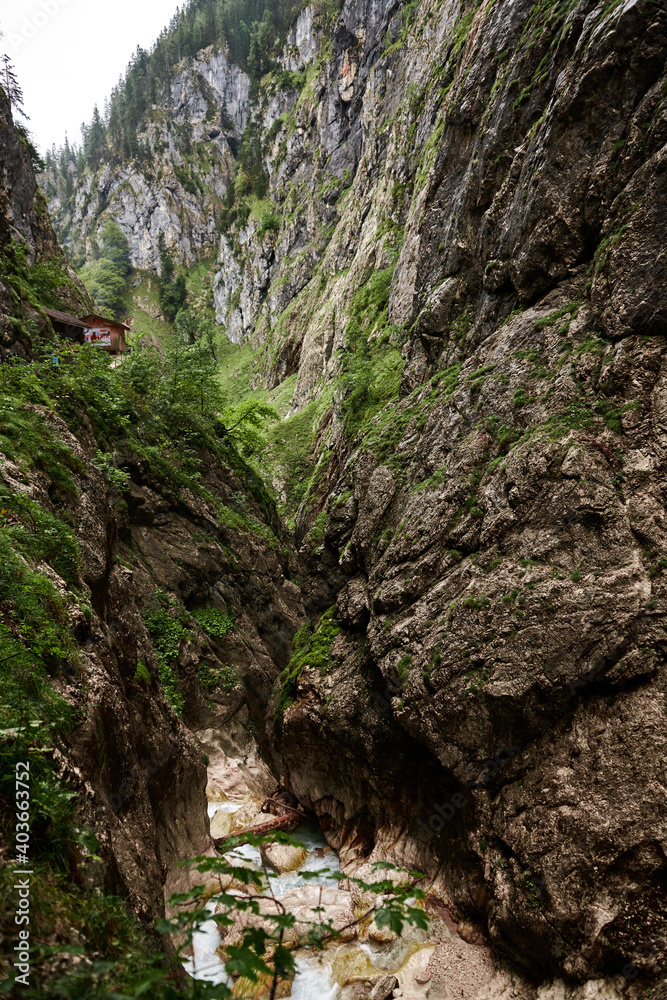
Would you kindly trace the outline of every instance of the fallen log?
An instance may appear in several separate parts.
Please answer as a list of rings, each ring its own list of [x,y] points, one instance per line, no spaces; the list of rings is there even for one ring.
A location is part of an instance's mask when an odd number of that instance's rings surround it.
[[[293,809],[291,812],[285,815],[273,818],[255,826],[247,827],[223,837],[212,839],[216,849],[220,849],[230,838],[241,838],[248,835],[257,836],[262,836],[276,830],[289,831],[296,829],[300,824],[308,820],[308,816]]]

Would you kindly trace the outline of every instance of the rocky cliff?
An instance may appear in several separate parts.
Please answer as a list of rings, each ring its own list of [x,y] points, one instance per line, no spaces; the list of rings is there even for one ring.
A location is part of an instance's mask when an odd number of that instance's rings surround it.
[[[140,138],[142,153],[141,159],[86,172],[75,184],[76,166],[70,162],[65,177],[52,170],[40,176],[59,239],[74,258],[82,262],[92,257],[94,244],[105,221],[113,217],[128,238],[133,266],[144,269],[159,269],[158,237],[161,232],[183,260],[190,263],[214,249],[218,240],[216,223],[233,164],[232,150],[237,148],[246,125],[249,107],[249,79],[246,73],[228,61],[224,52],[210,47],[200,52],[196,60],[177,71],[161,105],[156,107]]]
[[[664,661],[664,267],[660,220],[665,204],[665,12],[650,4],[444,5],[345,5],[324,56],[279,124],[270,165],[272,195],[284,213],[280,230],[256,248],[245,281],[273,254],[267,293],[251,328],[270,382],[297,370],[296,405],[334,386],[334,421],[321,431],[329,464],[297,526],[302,540],[326,501],[322,562],[311,560],[315,580],[348,575],[337,597],[338,626],[328,663],[284,675],[273,701],[277,756],[299,797],[320,813],[335,843],[356,853],[385,851],[441,874],[455,909],[483,926],[497,948],[539,976],[558,970],[582,980],[631,968],[656,972],[664,958]],[[399,398],[376,412],[392,391],[392,349],[402,351]],[[357,416],[350,403],[361,386],[365,392]],[[267,125],[279,110],[266,101]]]

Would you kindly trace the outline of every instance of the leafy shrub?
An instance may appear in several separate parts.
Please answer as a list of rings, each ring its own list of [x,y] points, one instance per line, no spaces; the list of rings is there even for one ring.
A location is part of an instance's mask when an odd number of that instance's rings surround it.
[[[214,638],[221,638],[234,629],[234,619],[227,614],[216,608],[208,609],[197,609],[192,612],[192,616],[206,634]]]
[[[8,490],[0,483],[0,530],[15,551],[24,555],[27,559],[50,564],[69,586],[80,586],[80,558],[79,547],[70,524],[46,510],[25,494]]]
[[[103,452],[98,449],[96,452],[96,457],[93,463],[101,473],[106,483],[113,488],[121,492],[127,489],[130,481],[130,477],[129,473],[122,469],[117,468],[114,463],[111,454]]]
[[[13,550],[10,535],[5,531],[0,531],[0,599],[8,605],[4,617],[13,634],[33,656],[51,673],[57,673],[65,668],[78,665],[78,655],[69,627],[69,618],[65,601],[46,574],[32,570]]]
[[[38,309],[45,307],[62,308],[62,298],[69,293],[78,292],[62,260],[55,258],[43,258],[31,266],[28,259],[28,247],[20,240],[14,239],[0,248],[0,270],[9,289],[15,309],[19,309],[22,304],[28,304]]]
[[[259,228],[257,231],[256,236],[257,240],[262,240],[265,235],[270,232],[275,234],[279,231],[281,224],[281,219],[278,213],[267,211],[262,216]]]
[[[181,622],[162,607],[156,606],[142,616],[151,637],[154,648],[159,656],[172,660],[178,657],[181,643],[184,637],[189,634]]]
[[[289,666],[290,671],[299,670],[307,664],[318,669],[322,674],[328,672],[334,664],[331,652],[332,643],[340,631],[335,616],[335,605],[323,614],[317,629],[309,636],[306,626],[296,634],[293,646],[293,652]]]
[[[184,706],[184,700],[179,688],[180,679],[174,665],[158,655],[158,671],[160,680],[166,697],[176,713],[180,717],[182,714]]]
[[[180,619],[171,615],[166,609],[157,604],[142,616],[157,656],[159,677],[167,699],[179,716],[183,713],[184,701],[179,689],[179,676],[174,663],[179,657],[181,641],[191,638],[191,634]],[[181,615],[187,622],[188,615],[183,608]]]
[[[198,667],[198,675],[201,686],[205,692],[211,693],[218,689],[230,694],[238,684],[239,680],[238,673],[231,665],[225,664],[220,668],[215,668],[201,662]]]
[[[463,599],[461,602],[462,607],[469,608],[476,610],[481,610],[490,606],[490,600],[486,595],[482,594],[480,595],[471,595]]]
[[[37,469],[45,471],[61,498],[77,497],[77,490],[71,472],[85,473],[85,467],[66,445],[58,438],[42,418],[22,405],[23,401],[17,393],[4,396],[0,402],[0,450],[9,459],[24,465],[26,469]],[[1,374],[7,375],[6,382],[10,382],[13,376],[20,380],[21,375],[29,376],[30,372],[8,371],[9,366],[3,366]],[[44,396],[42,386],[37,382],[30,385],[32,395],[39,396],[39,403],[49,402]],[[28,376],[26,384],[32,383]]]
[[[280,718],[286,708],[293,704],[296,693],[296,680],[305,665],[318,669],[321,674],[325,674],[335,667],[336,661],[331,652],[333,643],[340,630],[335,617],[335,605],[322,615],[318,628],[314,632],[312,623],[308,622],[295,634],[293,641],[292,654],[289,664],[280,676],[281,686],[275,717]]]
[[[138,661],[136,670],[133,678],[134,682],[145,686],[149,686],[151,682],[151,677],[149,672],[143,661]]]

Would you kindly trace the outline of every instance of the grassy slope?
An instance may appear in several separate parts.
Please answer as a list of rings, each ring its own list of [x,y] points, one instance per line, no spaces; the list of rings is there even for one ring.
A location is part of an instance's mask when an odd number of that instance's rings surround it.
[[[173,325],[162,318],[156,318],[155,314],[160,313],[159,300],[159,277],[147,271],[135,271],[128,280],[128,286],[126,296],[126,306],[127,316],[134,320],[133,327],[127,338],[129,344],[133,346],[144,337],[155,337],[162,343],[169,343],[175,336]],[[134,283],[141,278],[140,284],[134,288]]]
[[[159,300],[160,279],[154,272],[142,270],[134,270],[127,282],[125,305],[126,315],[134,319],[133,331],[128,335],[128,343],[134,345],[143,337],[153,335],[164,345],[169,345],[175,336],[174,326],[161,315]],[[210,292],[213,276],[218,267],[215,259],[205,258],[190,267],[181,269],[186,279],[189,307],[209,320],[214,320],[213,312],[210,302]],[[133,284],[140,279],[139,285]]]

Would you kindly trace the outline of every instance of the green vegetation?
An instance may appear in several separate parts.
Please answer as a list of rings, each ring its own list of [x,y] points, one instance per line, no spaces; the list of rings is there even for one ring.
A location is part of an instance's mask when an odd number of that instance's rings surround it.
[[[405,687],[409,679],[410,671],[412,664],[412,658],[411,654],[406,654],[400,658],[396,666],[396,670],[401,687]]]
[[[474,594],[464,598],[461,602],[461,607],[468,608],[475,610],[482,610],[488,608],[490,605],[490,599],[484,594]]]
[[[334,663],[331,652],[333,641],[340,631],[335,616],[335,605],[322,615],[317,630],[313,632],[307,625],[296,634],[293,646],[293,652],[289,666],[290,673],[300,670],[307,664],[323,673],[327,673],[333,667]]]
[[[165,694],[177,713],[182,714],[184,703],[179,688],[179,677],[177,663],[182,644],[195,641],[192,629],[196,623],[207,636],[216,639],[224,638],[234,627],[233,617],[216,608],[196,609],[191,614],[181,605],[170,599],[158,590],[153,607],[143,614],[143,618],[157,656],[159,675]],[[234,668],[225,666],[220,670],[200,663],[199,676],[203,689],[209,692],[217,688],[227,691],[232,690],[239,680]]]
[[[307,922],[295,945],[289,948],[283,945],[284,931],[295,926],[295,914],[280,911],[269,915],[265,922],[267,928],[258,930],[250,921],[243,932],[241,943],[225,947],[225,962],[228,972],[247,981],[243,995],[258,993],[258,987],[251,993],[251,984],[257,983],[267,996],[281,996],[280,982],[292,980],[295,973],[294,947],[322,948],[325,942],[340,940],[342,934],[334,929],[333,922],[322,914],[311,923]],[[266,875],[222,858],[199,857],[195,859],[196,870],[207,876],[196,888],[170,899],[172,910],[183,910],[183,904],[194,904],[194,912],[181,912],[177,918],[158,922],[159,930],[184,935],[190,940],[192,929],[209,917],[205,904],[210,898],[218,903],[215,918],[221,928],[232,926],[238,912],[260,913],[258,896],[266,895]],[[385,928],[400,936],[406,923],[424,930],[428,928],[428,916],[418,904],[425,898],[425,891],[416,886],[423,876],[420,872],[406,871],[389,862],[376,862],[371,866],[374,875],[381,869],[390,870],[392,877],[368,883],[352,875],[349,879],[359,893],[372,893],[378,899],[368,912],[355,918],[354,924],[371,917],[379,928]],[[199,984],[203,992],[195,995],[227,1000],[231,996],[228,986],[213,987],[209,984]],[[226,885],[232,883],[244,886],[233,895],[222,891],[211,896],[206,885]],[[268,838],[244,835],[242,842],[260,848]],[[270,839],[279,843],[295,844],[289,835],[274,832]],[[229,850],[239,845],[241,838],[230,838],[227,844]],[[177,995],[160,992],[155,1000]],[[334,878],[344,878],[342,874],[334,873]]]
[[[46,307],[62,309],[67,307],[68,301],[81,299],[80,291],[70,277],[63,257],[43,258],[30,266],[28,248],[22,240],[13,239],[0,247],[0,272],[11,299],[13,314],[9,319],[14,331],[24,343],[31,343],[38,331],[34,320],[25,318],[25,308],[30,307],[40,312]]]
[[[335,617],[335,605],[322,615],[318,628],[314,632],[312,622],[307,622],[294,636],[290,662],[279,678],[281,685],[276,711],[276,720],[280,719],[287,708],[294,703],[296,696],[296,682],[303,668],[307,665],[318,670],[322,674],[326,674],[335,667],[337,662],[331,651],[333,643],[340,630]]]
[[[149,633],[157,657],[160,680],[167,698],[177,714],[182,715],[184,701],[179,689],[179,677],[175,664],[179,656],[181,643],[189,640],[191,636],[187,626],[190,620],[184,608],[177,608],[174,617],[167,609],[156,602],[153,608],[144,614],[144,622]]]
[[[101,248],[94,247],[93,260],[82,268],[79,275],[90,293],[100,313],[113,317],[120,318],[124,315],[126,280],[132,269],[130,259],[129,243],[116,223],[108,220],[102,232],[102,243]]]
[[[388,327],[387,309],[394,266],[374,272],[365,284],[355,293],[350,310],[346,333],[346,349],[342,355],[337,387],[341,395],[341,406],[346,418],[346,431],[351,437],[392,399],[397,397],[403,365],[403,360],[399,351],[389,343],[391,331]]]
[[[419,0],[409,0],[400,8],[399,15],[399,22],[398,35],[394,40],[388,30],[385,40],[385,46],[384,55],[386,56],[402,48],[406,42],[407,36],[417,16],[419,5]]]
[[[521,408],[537,401],[537,397],[529,396],[525,387],[520,387],[514,392],[512,403],[517,408]]]
[[[560,318],[567,317],[571,319],[575,317],[581,305],[581,302],[573,302],[561,308],[538,320],[534,323],[535,329],[540,329],[554,325]]]
[[[466,677],[469,683],[469,687],[467,689],[467,693],[474,695],[481,693],[489,678],[489,669],[486,668],[478,670],[470,670],[466,672]]]
[[[281,484],[285,499],[278,504],[279,511],[287,519],[293,517],[303,500],[308,496],[319,477],[315,444],[319,422],[331,403],[332,392],[330,388],[324,390],[321,395],[295,414],[273,425],[267,432],[272,471]]]
[[[132,330],[127,333],[127,342],[133,347],[141,341],[155,346],[157,342],[166,346],[172,345],[176,337],[173,325],[162,316],[159,301],[160,279],[150,272],[133,271],[134,280],[126,287],[124,311],[126,315],[131,316],[134,321]]]
[[[461,364],[446,367],[437,373],[423,386],[417,387],[408,397],[400,410],[395,407],[387,406],[369,422],[370,426],[362,438],[363,447],[373,449],[384,463],[393,468],[398,472],[402,472],[402,464],[406,457],[396,455],[396,448],[403,436],[411,425],[421,431],[425,426],[431,411],[438,403],[442,404],[449,400],[458,387]],[[438,470],[431,478],[424,483],[422,488],[432,488],[443,482],[446,475],[443,470]],[[415,493],[421,488],[416,486]]]
[[[36,475],[52,488],[44,506],[26,492],[0,487],[0,682],[3,694],[0,710],[0,820],[7,831],[17,818],[8,811],[16,796],[15,777],[28,772],[30,810],[31,988],[20,990],[27,996],[100,997],[129,988],[146,969],[146,957],[155,951],[144,928],[132,917],[124,901],[89,887],[102,884],[103,868],[97,857],[99,844],[80,819],[78,795],[56,773],[57,750],[64,750],[69,733],[81,720],[80,709],[57,692],[65,680],[71,693],[85,680],[85,666],[71,622],[76,619],[84,629],[93,616],[81,585],[81,560],[72,525],[78,501],[77,480],[86,477],[86,468],[59,439],[45,415],[57,407],[52,396],[60,378],[51,365],[37,362],[33,365],[0,365],[0,451],[17,466],[14,473],[27,483]],[[17,878],[6,864],[0,876],[0,893],[9,901]],[[8,941],[16,936],[13,914],[6,906],[0,918],[0,931]],[[150,674],[139,660],[134,677],[136,684],[150,685]],[[72,955],[85,953],[86,959],[75,969]],[[48,975],[48,993],[36,984]],[[3,993],[12,994],[11,979],[3,985]]]
[[[279,415],[273,407],[254,398],[249,398],[235,406],[224,408],[222,415],[226,437],[243,456],[248,457],[263,451],[266,445],[263,429],[267,420],[278,420]]]
[[[150,686],[151,680],[150,674],[144,663],[138,661],[136,670],[133,679],[135,682],[146,686]]]
[[[210,694],[218,690],[220,690],[226,693],[231,693],[239,683],[238,673],[231,665],[225,664],[220,668],[215,668],[201,662],[198,666],[198,675],[201,687],[206,693]]]
[[[58,358],[54,364],[52,344],[37,362],[0,365],[0,448],[25,477],[41,471],[49,478],[53,511],[42,506],[24,493],[0,487],[0,548],[3,568],[0,580],[0,598],[6,605],[5,617],[14,638],[46,671],[77,670],[78,658],[69,625],[69,608],[77,603],[90,616],[82,595],[78,549],[71,526],[78,497],[77,478],[86,477],[86,468],[55,433],[35,403],[60,415],[75,432],[82,427],[96,436],[98,447],[96,462],[111,489],[122,495],[128,481],[120,458],[127,450],[145,460],[159,489],[176,497],[184,488],[212,502],[201,481],[202,449],[209,450],[244,479],[262,507],[270,512],[272,503],[256,475],[239,456],[232,441],[243,437],[244,419],[236,414],[236,428],[229,432],[219,411],[224,401],[216,376],[215,364],[200,343],[168,350],[162,356],[155,350],[135,350],[118,369],[110,367],[110,357],[94,347],[57,346]],[[163,606],[150,612],[147,623],[154,640],[163,686],[177,708],[181,708],[173,666],[180,641],[193,619],[170,615]],[[209,609],[197,612],[204,630],[211,636],[224,635],[233,624],[226,614]],[[69,589],[64,596],[40,567],[47,563]],[[258,435],[251,418],[246,445]]]
[[[309,533],[308,538],[311,549],[311,553],[315,552],[318,547],[322,544],[324,537],[324,532],[327,516],[326,511],[321,511],[317,516]]]
[[[158,239],[158,247],[160,259],[160,274],[161,280],[160,284],[159,299],[160,306],[165,317],[170,322],[174,322],[179,311],[184,307],[187,294],[184,274],[175,274],[175,267],[173,251],[166,246],[164,233],[160,232]]]
[[[206,634],[214,638],[221,638],[234,629],[234,621],[232,617],[218,609],[214,608],[208,609],[198,609],[192,612],[192,617]]]
[[[170,1000],[183,996],[191,1000],[230,1000],[230,987],[185,978],[175,991],[173,984],[195,930],[209,917],[210,885],[234,884],[240,887],[233,895],[222,891],[212,897],[217,904],[215,920],[223,927],[232,925],[237,914],[259,914],[259,896],[267,891],[267,875],[242,865],[229,852],[239,845],[239,838],[230,839],[226,856],[193,858],[192,865],[203,877],[195,888],[169,898],[173,918],[156,920],[155,930],[182,943],[177,955],[166,956],[156,943],[156,935],[146,931],[130,914],[127,906],[120,898],[84,889],[77,880],[100,878],[101,866],[95,852],[100,847],[91,835],[75,826],[71,792],[54,784],[52,770],[39,751],[29,753],[31,844],[47,840],[52,849],[48,869],[42,858],[30,857],[31,984],[20,988],[27,1000],[51,997],[67,1000],[112,998]],[[295,926],[294,914],[279,912],[266,918],[267,930],[247,925],[239,943],[226,948],[225,961],[228,972],[250,983],[261,983],[268,993],[295,976],[294,949],[283,946],[284,931]],[[419,904],[425,897],[420,872],[404,871],[388,861],[373,864],[373,874],[390,869],[393,877],[369,882],[350,876],[357,891],[371,893],[376,900],[370,912],[377,925],[400,935],[406,925],[428,929],[428,916]],[[297,946],[322,947],[325,942],[341,939],[332,922],[323,916],[306,927]],[[0,744],[3,767],[0,779],[2,793],[13,800],[15,775],[26,776],[28,771],[16,771],[13,755],[5,753],[5,743]],[[290,835],[277,832],[268,837],[246,836],[242,839],[256,848],[267,842],[296,844]],[[2,894],[9,898],[17,877],[6,865],[0,875]],[[75,866],[69,857],[57,858],[60,846],[86,857]],[[3,994],[13,995],[14,970],[2,984]],[[12,938],[13,916],[3,918],[2,929]]]
[[[317,398],[289,417],[297,375],[290,376],[274,389],[269,391],[259,388],[251,388],[251,380],[256,369],[257,355],[250,344],[235,345],[225,339],[217,352],[220,359],[218,378],[223,392],[236,408],[253,400],[272,409],[263,410],[265,423],[262,433],[266,440],[266,449],[261,452],[261,462],[249,455],[248,461],[263,479],[277,482],[278,510],[286,520],[292,518],[313,484],[316,473],[316,460],[314,446],[319,422],[331,403],[332,388],[324,388]]]

